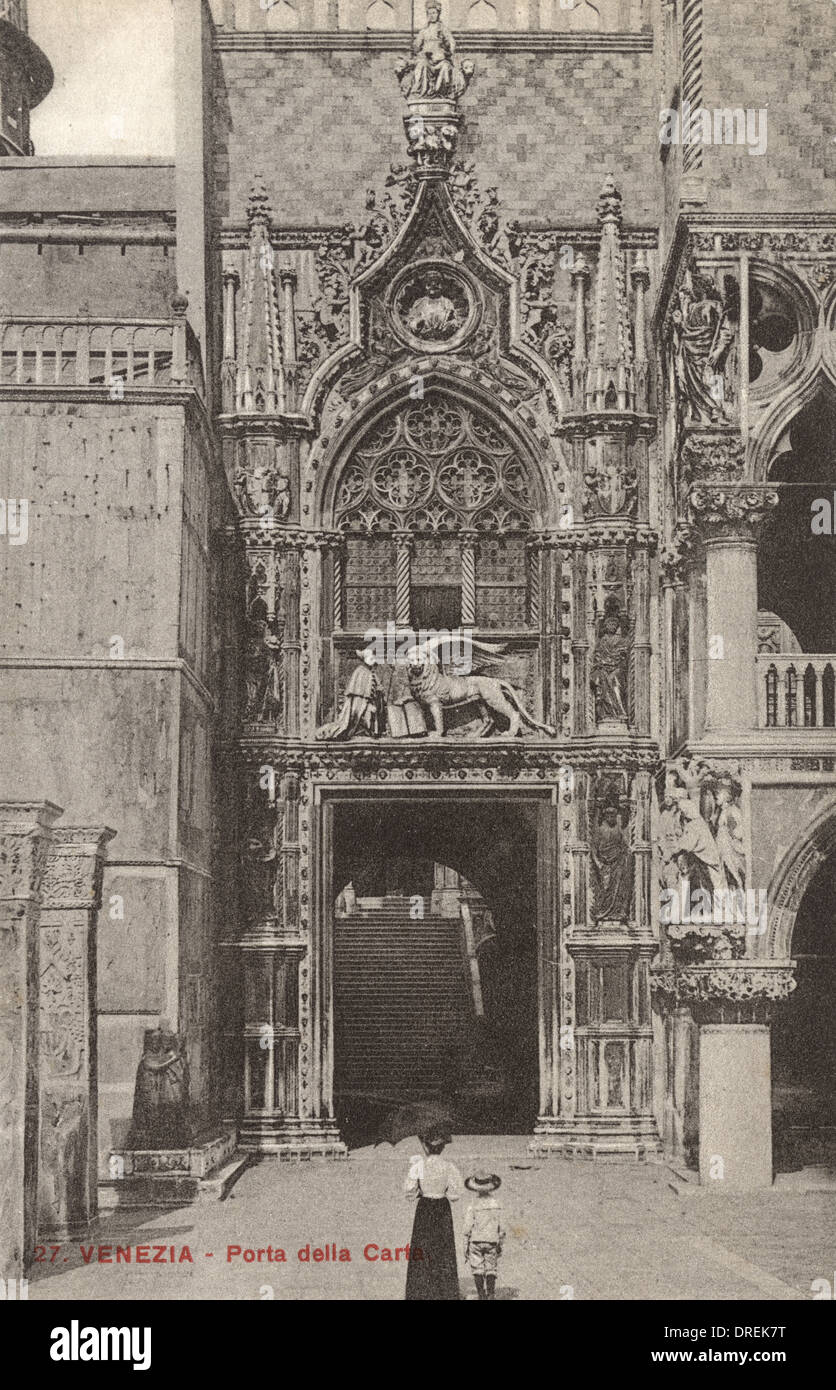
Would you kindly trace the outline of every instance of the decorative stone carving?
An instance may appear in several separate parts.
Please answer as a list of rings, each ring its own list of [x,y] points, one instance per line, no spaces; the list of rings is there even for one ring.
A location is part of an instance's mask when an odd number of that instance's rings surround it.
[[[409,152],[414,161],[417,177],[446,177],[455,152],[461,118],[458,112],[458,102],[472,78],[474,69],[471,62],[458,60],[454,39],[440,19],[440,6],[431,2],[427,9],[427,23],[414,38],[413,59],[400,59],[394,68],[409,107],[409,114],[404,120]]]
[[[375,738],[380,736],[385,727],[383,714],[384,700],[377,673],[374,655],[369,651],[357,651],[361,661],[355,668],[346,686],[343,702],[335,720],[320,727],[315,733],[318,740],[344,740],[359,736]]]
[[[590,682],[594,697],[595,719],[598,725],[609,722],[626,725],[628,718],[628,678],[631,641],[629,621],[615,595],[608,595],[605,601],[603,614],[598,627],[597,640],[592,658]]]
[[[336,511],[339,527],[346,532],[413,530],[439,533],[470,529],[495,535],[530,529],[533,506],[524,465],[494,426],[463,405],[429,392],[423,402],[411,404],[385,419],[371,437],[366,438],[345,469],[337,492]]]
[[[184,1043],[163,1019],[157,1028],[146,1030],[142,1057],[137,1070],[129,1148],[144,1150],[180,1149],[189,1144],[192,1137],[189,1090],[189,1068]]]
[[[426,8],[427,24],[416,34],[413,44],[413,60],[399,59],[395,69],[404,98],[434,98],[455,101],[465,92],[473,75],[473,64],[467,61],[462,62],[457,58],[454,38],[441,20],[441,6],[431,2]]]
[[[627,825],[627,808],[623,806],[616,787],[603,787],[593,800],[591,807],[590,848],[590,877],[592,892],[592,919],[597,922],[606,921],[625,922],[630,919],[633,894],[633,862],[630,847],[624,832]]]
[[[732,418],[734,390],[732,385],[735,372],[733,356],[739,325],[739,289],[732,276],[726,275],[722,292],[707,274],[699,272],[692,263],[685,270],[678,294],[678,307],[673,311],[671,326],[671,347],[678,414],[681,424],[705,424],[722,423]]]
[[[525,731],[538,731],[552,737],[556,734],[553,727],[538,721],[528,712],[518,693],[507,680],[490,676],[448,674],[441,671],[434,656],[431,643],[425,643],[410,654],[410,683],[414,695],[429,710],[436,736],[443,736],[445,732],[445,710],[459,705],[476,704],[483,720],[480,736],[486,736],[496,730],[495,716],[499,716],[508,726],[502,736],[513,738]],[[475,648],[484,644],[472,643]]]
[[[87,1230],[97,1208],[97,1181],[96,942],[96,915],[100,905],[105,849],[113,831],[86,828],[56,829],[49,851],[43,881],[44,898],[40,931],[39,1030],[40,1148],[38,1207],[41,1234]]]
[[[436,736],[441,737],[446,733],[445,712],[453,707],[474,706],[481,723],[476,736],[484,737],[497,731],[496,715],[508,726],[502,737],[515,737],[524,730],[536,730],[554,737],[554,728],[535,720],[525,707],[519,694],[507,680],[488,676],[447,674],[440,669],[436,650],[432,640],[411,649],[406,656],[406,668],[389,669],[378,665],[371,649],[357,653],[362,659],[349,678],[341,708],[336,720],[317,729],[318,740],[346,740],[357,737],[371,738],[416,736],[426,733],[429,720]],[[494,653],[502,649],[471,640],[461,634],[460,645]],[[407,688],[403,689],[403,678],[407,670]]]
[[[712,765],[700,760],[680,760],[667,768],[661,811],[658,840],[662,858],[662,886],[669,889],[677,888],[686,880],[692,896],[698,889],[709,893],[746,888],[746,874],[741,783],[737,766]]]
[[[742,480],[744,472],[745,443],[739,436],[725,432],[698,432],[689,431],[682,441],[680,475],[681,481],[687,486],[693,483],[712,483]]]
[[[677,992],[681,1000],[699,1002],[714,1001],[735,1004],[754,1002],[770,1003],[785,1000],[796,988],[793,965],[789,963],[754,963],[737,961],[733,963],[716,962],[690,965],[676,971]]]
[[[688,499],[689,522],[698,528],[704,540],[732,538],[756,539],[757,531],[772,509],[778,505],[779,495],[777,490],[763,486],[746,485],[740,489],[703,486],[692,487]]]
[[[682,523],[677,526],[669,544],[663,547],[660,557],[660,569],[663,582],[673,584],[685,583],[688,569],[695,558],[698,548],[698,534],[693,526]]]
[[[283,629],[279,612],[280,594],[275,581],[275,561],[272,553],[265,555],[254,552],[249,559],[251,569],[246,598],[246,621],[244,639],[244,679],[245,685],[243,717],[246,722],[261,723],[274,723],[282,719],[284,711],[284,674]]]
[[[478,320],[478,299],[468,277],[456,266],[430,263],[409,268],[393,284],[389,300],[395,334],[408,346],[419,351],[447,351],[462,346]]]
[[[290,484],[286,473],[279,468],[276,459],[276,444],[273,439],[249,440],[246,446],[245,461],[236,470],[234,478],[234,489],[242,515],[266,520],[286,518],[290,508]]]
[[[589,516],[625,514],[630,515],[635,513],[638,488],[638,477],[636,468],[622,450],[620,440],[605,436],[597,440],[587,442],[591,457],[590,464],[584,475],[584,505]]]
[[[268,798],[267,793],[254,778],[247,783],[246,803],[244,811],[241,852],[242,858],[241,888],[242,892],[242,913],[247,933],[254,934],[272,930],[282,902],[282,886],[281,831],[275,805]]]

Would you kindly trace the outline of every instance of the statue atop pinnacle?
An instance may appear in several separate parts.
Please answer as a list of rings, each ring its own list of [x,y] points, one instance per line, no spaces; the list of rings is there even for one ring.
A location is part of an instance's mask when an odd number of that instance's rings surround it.
[[[473,75],[473,63],[467,60],[462,62],[457,58],[454,37],[441,20],[441,6],[432,2],[426,6],[427,22],[415,37],[413,44],[413,59],[399,59],[395,69],[405,98],[437,98],[455,101],[465,92]]]
[[[430,0],[426,9],[427,22],[414,38],[412,58],[399,59],[394,68],[410,112],[404,121],[410,155],[416,162],[416,175],[420,178],[446,178],[455,151],[462,118],[458,110],[458,101],[468,87],[474,72],[474,63],[457,58],[454,38],[441,19],[441,10],[437,0]]]

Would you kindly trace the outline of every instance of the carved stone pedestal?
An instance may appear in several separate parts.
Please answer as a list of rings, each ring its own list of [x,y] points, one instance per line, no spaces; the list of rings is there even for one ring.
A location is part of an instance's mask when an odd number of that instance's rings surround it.
[[[124,1150],[111,1152],[109,1163],[109,1179],[99,1184],[101,1205],[106,1208],[177,1207],[201,1201],[222,1200],[250,1162],[248,1157],[238,1153],[236,1128],[231,1127],[216,1134],[200,1137],[190,1146],[180,1149],[152,1150]]]

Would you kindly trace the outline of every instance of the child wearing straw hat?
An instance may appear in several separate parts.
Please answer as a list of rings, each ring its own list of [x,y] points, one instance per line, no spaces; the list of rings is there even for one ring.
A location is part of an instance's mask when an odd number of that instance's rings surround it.
[[[478,1300],[494,1300],[499,1257],[505,1237],[501,1204],[492,1194],[502,1185],[499,1176],[480,1169],[465,1180],[465,1187],[476,1195],[477,1200],[469,1205],[465,1214],[465,1259],[475,1279]]]

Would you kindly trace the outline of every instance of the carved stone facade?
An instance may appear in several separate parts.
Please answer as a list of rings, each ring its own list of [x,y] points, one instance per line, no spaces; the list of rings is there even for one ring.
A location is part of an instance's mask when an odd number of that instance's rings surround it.
[[[766,1031],[794,1009],[793,931],[836,848],[836,642],[827,566],[794,558],[807,531],[789,501],[798,486],[828,491],[836,374],[836,233],[816,191],[828,176],[804,152],[804,208],[793,195],[796,149],[774,205],[753,160],[713,184],[714,148],[660,151],[646,124],[650,87],[700,102],[701,73],[683,56],[704,6],[648,24],[643,6],[553,8],[553,27],[473,30],[459,2],[385,33],[344,6],[328,30],[316,6],[285,5],[304,21],[292,34],[272,28],[265,12],[225,0],[178,45],[180,128],[177,169],[107,171],[110,213],[80,214],[54,171],[46,211],[17,166],[8,171],[22,211],[0,217],[33,298],[0,324],[0,403],[7,476],[45,477],[44,509],[67,531],[40,532],[38,560],[8,585],[9,742],[73,698],[79,736],[27,736],[26,781],[119,833],[105,872],[102,936],[100,1164],[196,1176],[180,1150],[140,1161],[128,1146],[133,1085],[146,1031],[166,1018],[188,1053],[194,1106],[225,1162],[233,1129],[247,1151],[344,1154],[336,1103],[335,910],[352,815],[394,856],[393,828],[418,824],[446,870],[438,825],[463,855],[481,818],[515,894],[498,929],[513,974],[530,924],[533,1010],[531,1144],[542,1153],[700,1156],[700,1146],[737,1144],[734,1115],[720,1108],[725,1134],[699,1108],[729,1066],[761,1077],[754,1136],[734,1179],[743,1188],[771,1175]],[[7,969],[18,980],[42,963],[40,1049],[30,1012],[9,1014],[5,1069],[15,1076],[13,1182],[30,1194],[9,1258],[26,1248],[32,1230],[32,1079],[41,1071],[42,1223],[58,1229],[86,1221],[95,1207],[88,1160],[95,1122],[91,959],[100,841],[60,837],[48,806],[6,833]],[[77,555],[97,555],[104,538],[112,589],[81,600]],[[82,310],[68,320],[51,300],[69,240],[85,248],[61,294]],[[631,126],[612,175],[597,172],[616,126]],[[182,55],[213,51],[213,81]],[[107,461],[78,477],[80,455]]]

